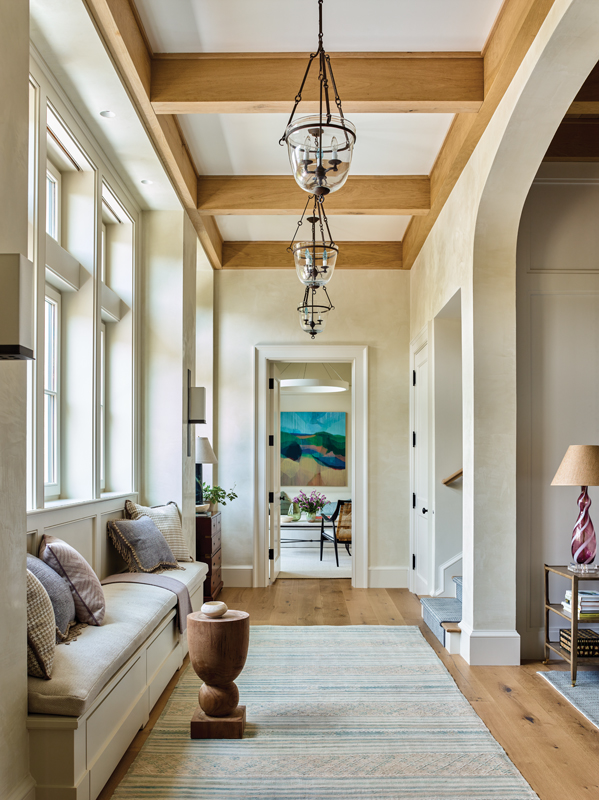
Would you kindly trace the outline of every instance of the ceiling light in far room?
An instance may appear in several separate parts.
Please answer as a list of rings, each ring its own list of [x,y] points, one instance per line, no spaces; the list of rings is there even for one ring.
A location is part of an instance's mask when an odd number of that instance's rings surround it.
[[[112,111],[108,110],[104,110],[100,112],[100,116],[104,117],[105,118],[114,118],[116,117],[116,113]]]
[[[148,179],[142,179],[141,182],[144,185],[152,185],[153,183],[153,181]]]
[[[339,249],[333,239],[324,209],[324,198],[313,195],[307,202],[291,243],[288,250],[293,253],[297,275],[301,283],[312,288],[322,287],[328,284],[333,274]],[[294,241],[303,223],[305,213],[311,199],[315,200],[312,215],[305,219],[311,224],[311,241]]]
[[[307,286],[304,295],[303,302],[297,309],[299,316],[300,328],[309,334],[313,340],[317,335],[322,332],[326,326],[328,318],[328,313],[335,309],[329,297],[325,285],[319,289]],[[317,291],[325,294],[326,302],[322,296],[317,298]],[[321,302],[317,302],[320,298]]]
[[[282,377],[280,381],[281,391],[287,394],[322,393],[335,393],[349,390],[349,383],[342,378],[332,365],[315,363],[311,364],[289,364],[283,371],[282,375],[288,374],[288,377]]]
[[[323,0],[318,0],[319,18],[318,50],[311,55],[286,128],[278,144],[287,144],[290,163],[295,180],[302,189],[310,193],[323,196],[342,187],[348,178],[356,136],[355,126],[344,116],[333,73],[330,57],[324,50],[322,18]],[[294,119],[314,59],[318,59],[320,105],[318,114]],[[329,95],[333,91],[333,100]]]

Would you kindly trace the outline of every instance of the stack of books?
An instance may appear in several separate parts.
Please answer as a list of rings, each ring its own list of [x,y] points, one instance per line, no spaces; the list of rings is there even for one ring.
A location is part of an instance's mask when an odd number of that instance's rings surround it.
[[[599,633],[589,629],[581,629],[578,631],[577,646],[577,653],[578,657],[599,657]],[[560,629],[560,646],[569,653],[571,653],[571,629]]]
[[[578,595],[578,620],[590,620],[595,617],[599,617],[599,591],[589,590],[579,590]],[[567,615],[572,616],[572,593],[569,589],[565,594],[565,599],[562,603],[564,611]]]

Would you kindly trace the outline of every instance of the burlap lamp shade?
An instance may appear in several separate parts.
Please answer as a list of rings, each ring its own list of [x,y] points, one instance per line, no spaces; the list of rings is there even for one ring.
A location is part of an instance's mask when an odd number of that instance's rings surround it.
[[[587,487],[599,485],[599,445],[570,445],[553,480],[551,485],[581,485],[581,493],[578,499],[579,513],[572,535],[571,550],[574,564],[570,568],[584,571],[594,561],[596,554],[596,536],[589,512],[591,501],[589,497]]]

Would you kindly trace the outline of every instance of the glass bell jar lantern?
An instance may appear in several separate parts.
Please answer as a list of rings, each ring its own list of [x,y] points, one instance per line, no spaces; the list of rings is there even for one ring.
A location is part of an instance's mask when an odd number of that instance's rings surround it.
[[[294,241],[303,223],[305,214],[310,200],[306,203],[302,217],[298,223],[294,237],[288,249],[293,255],[297,275],[301,283],[312,288],[322,287],[328,284],[333,274],[339,249],[333,240],[324,208],[323,197],[314,196],[314,205],[312,215],[306,218],[306,222],[310,223],[312,235],[310,241]]]
[[[330,57],[323,48],[323,22],[322,18],[323,0],[318,0],[319,18],[318,50],[310,55],[309,62],[297,95],[293,109],[284,133],[278,143],[287,145],[291,169],[297,184],[305,191],[322,197],[341,188],[348,178],[356,136],[355,126],[344,115],[333,72]],[[303,91],[314,60],[318,60],[319,69],[318,114],[295,118],[295,114],[302,97]]]
[[[319,290],[315,288],[307,287],[305,291],[303,302],[298,308],[299,320],[301,329],[310,335],[313,339],[326,328],[329,312],[334,309],[325,287]],[[322,298],[317,297],[317,291],[323,292],[326,297],[326,301]]]

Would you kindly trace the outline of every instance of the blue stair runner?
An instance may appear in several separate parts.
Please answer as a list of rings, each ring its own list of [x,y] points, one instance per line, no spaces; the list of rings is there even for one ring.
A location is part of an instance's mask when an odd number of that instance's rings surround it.
[[[462,577],[454,577],[453,579],[456,586],[456,597],[435,597],[437,598],[427,597],[421,598],[422,612],[423,620],[442,645],[445,646],[446,632],[442,625],[445,622],[460,622],[462,618]]]

